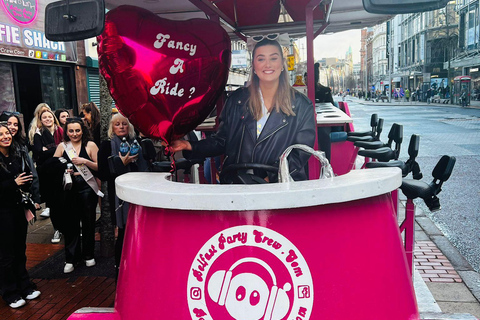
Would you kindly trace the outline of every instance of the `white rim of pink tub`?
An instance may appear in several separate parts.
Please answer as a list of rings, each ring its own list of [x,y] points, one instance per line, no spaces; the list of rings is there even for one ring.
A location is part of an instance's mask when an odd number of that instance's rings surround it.
[[[313,180],[288,183],[277,183],[257,185],[229,185],[207,184],[193,184],[169,181],[170,173],[128,173],[117,178],[115,182],[117,195],[122,200],[138,205],[157,208],[188,210],[233,211],[283,209],[313,206],[346,202],[368,198],[388,193],[400,187],[402,181],[401,170],[397,168],[378,168],[374,169],[353,170],[346,174],[329,179]]]

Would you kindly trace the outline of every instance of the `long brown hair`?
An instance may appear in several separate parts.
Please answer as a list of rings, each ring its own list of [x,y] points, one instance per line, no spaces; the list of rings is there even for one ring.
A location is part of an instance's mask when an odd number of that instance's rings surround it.
[[[279,78],[279,85],[276,94],[275,93],[273,104],[277,112],[282,112],[289,116],[295,116],[292,106],[292,102],[294,95],[294,90],[290,85],[287,71],[287,67],[282,48],[278,42],[274,40],[264,39],[257,43],[253,51],[252,56],[254,59],[257,48],[268,45],[272,45],[278,48],[284,66]],[[262,117],[262,106],[261,97],[259,91],[259,78],[252,69],[250,80],[250,86],[248,87],[250,95],[247,105],[255,119],[258,120]]]
[[[92,132],[98,124],[99,126],[99,124],[101,120],[101,116],[99,110],[97,106],[94,102],[90,102],[88,103],[84,103],[81,107],[81,112],[87,112],[91,114],[91,123],[87,123],[87,125]]]

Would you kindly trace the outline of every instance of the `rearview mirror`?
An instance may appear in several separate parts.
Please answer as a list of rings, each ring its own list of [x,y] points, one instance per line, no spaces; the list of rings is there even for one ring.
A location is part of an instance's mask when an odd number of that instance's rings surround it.
[[[55,41],[75,41],[90,38],[99,35],[103,32],[105,21],[105,7],[104,0],[68,0],[53,2],[47,5],[45,11],[45,35],[48,40]]]
[[[363,0],[363,5],[365,10],[370,13],[383,14],[394,14],[413,13],[418,12],[429,11],[439,9],[445,7],[449,0]]]

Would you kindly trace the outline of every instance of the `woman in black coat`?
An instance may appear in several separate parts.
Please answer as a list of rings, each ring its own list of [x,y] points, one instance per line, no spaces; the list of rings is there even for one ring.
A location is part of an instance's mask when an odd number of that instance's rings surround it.
[[[14,140],[18,146],[20,146],[27,158],[29,167],[33,176],[33,180],[31,189],[32,193],[32,197],[35,203],[35,207],[37,210],[40,209],[41,198],[40,193],[39,180],[37,172],[34,164],[32,158],[28,154],[28,150],[26,138],[23,132],[22,122],[20,120],[18,112],[3,112],[0,117],[0,121],[6,121],[7,126],[11,133]]]
[[[115,246],[115,253],[116,267],[117,273],[120,264],[124,235],[127,219],[129,204],[125,203],[116,196],[115,187],[115,179],[119,176],[128,172],[147,171],[148,165],[142,154],[142,150],[138,149],[138,154],[131,156],[129,152],[125,157],[120,154],[119,149],[122,138],[125,138],[131,145],[135,138],[135,133],[134,128],[124,116],[119,113],[112,116],[109,126],[108,133],[110,140],[103,141],[99,149],[98,156],[98,177],[103,181],[107,182],[109,201],[112,219],[114,223],[118,228],[118,235]]]
[[[0,123],[0,203],[3,203],[0,207],[0,291],[5,302],[12,308],[19,308],[26,304],[26,300],[36,299],[41,293],[37,290],[35,284],[31,282],[26,267],[26,241],[28,222],[34,218],[32,211],[36,209],[29,195],[33,177],[24,153],[21,148],[14,142],[10,131],[5,123]]]
[[[224,166],[241,163],[254,163],[278,167],[279,163],[279,158],[287,147],[296,144],[301,144],[314,147],[316,125],[314,108],[312,103],[307,97],[293,89],[289,83],[288,74],[282,48],[277,41],[265,38],[257,43],[253,51],[253,72],[251,76],[251,85],[247,88],[240,88],[229,97],[221,114],[220,123],[217,133],[212,137],[196,142],[182,140],[172,141],[170,148],[171,152],[186,150],[192,150],[191,158],[198,158],[225,154]],[[308,176],[306,168],[310,155],[295,148],[288,157],[290,173],[294,180],[307,180]],[[278,178],[276,173],[268,173],[261,170],[256,170],[254,175],[269,182],[276,182]]]

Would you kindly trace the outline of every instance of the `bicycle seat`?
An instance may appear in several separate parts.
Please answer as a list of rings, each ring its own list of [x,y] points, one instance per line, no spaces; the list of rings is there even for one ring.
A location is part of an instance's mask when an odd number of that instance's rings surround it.
[[[437,194],[441,192],[443,183],[449,179],[456,161],[456,157],[444,155],[438,162],[432,172],[433,180],[430,184],[424,183],[426,182],[410,179],[403,179],[402,184],[400,188],[406,197],[410,199],[422,198],[429,209],[432,212],[442,209],[441,208]]]
[[[357,131],[348,132],[348,136],[350,137],[371,136],[371,137],[375,136],[376,132],[376,128],[378,124],[378,114],[372,114],[371,116],[371,120],[370,125],[372,129],[370,130],[372,131],[356,132]]]
[[[358,136],[352,136],[348,135],[347,137],[347,141],[354,142],[371,142],[378,141],[380,140],[380,136],[383,129],[383,122],[384,122],[383,118],[380,118],[376,127],[375,132],[373,135]]]
[[[366,149],[376,149],[384,147],[388,147],[391,148],[393,142],[397,134],[398,134],[396,130],[397,130],[399,125],[400,124],[394,123],[390,129],[389,133],[388,134],[388,139],[386,143],[383,142],[378,139],[375,141],[355,141],[354,144],[356,147],[360,147]],[[383,124],[383,119],[379,119],[382,120],[382,126]]]
[[[395,148],[391,150],[391,147],[383,147],[376,149],[364,149],[359,151],[358,154],[365,157],[375,159],[382,162],[387,162],[391,160],[397,160],[400,154],[401,144],[403,140],[403,126],[398,124],[394,123],[391,130],[394,134],[393,138],[393,142],[395,142]]]
[[[409,147],[408,149],[409,159],[405,162],[398,160],[391,161],[387,162],[370,162],[366,164],[367,168],[392,167],[399,167],[402,171],[402,177],[406,177],[412,171],[413,179],[420,180],[423,176],[421,172],[418,164],[415,160],[418,154],[419,148],[419,144],[420,136],[416,134],[413,134],[410,139]]]

